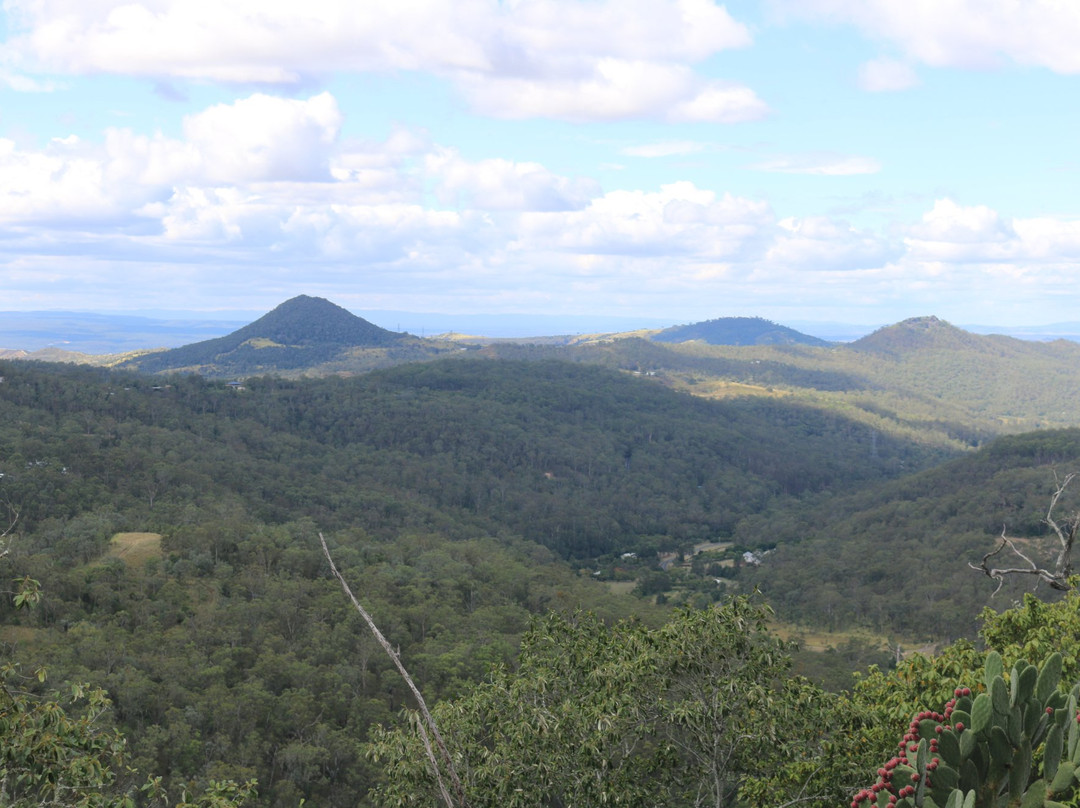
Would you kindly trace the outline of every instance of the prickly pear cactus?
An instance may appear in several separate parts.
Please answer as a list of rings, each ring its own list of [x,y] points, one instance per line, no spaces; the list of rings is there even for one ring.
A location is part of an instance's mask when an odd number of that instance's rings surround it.
[[[1058,653],[1048,658],[1040,670],[1022,660],[1013,667],[1006,683],[1001,656],[992,651],[986,660],[983,683],[977,694],[969,688],[958,688],[942,712],[925,711],[915,716],[898,746],[898,753],[879,770],[876,784],[855,794],[851,808],[1063,808],[1077,797],[1080,783],[1080,683],[1069,694],[1058,689],[1062,659]]]

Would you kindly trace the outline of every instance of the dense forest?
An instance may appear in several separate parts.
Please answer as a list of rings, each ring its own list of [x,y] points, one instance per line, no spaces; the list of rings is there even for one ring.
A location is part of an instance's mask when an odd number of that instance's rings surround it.
[[[966,554],[988,549],[1005,521],[1011,531],[1037,537],[1054,472],[1080,460],[1080,434],[1067,430],[1004,438],[964,455],[963,442],[929,431],[893,429],[800,395],[691,396],[649,374],[651,357],[669,348],[632,340],[625,346],[590,345],[559,360],[550,350],[505,346],[346,377],[289,380],[267,375],[229,384],[194,376],[152,376],[74,366],[0,362],[0,513],[10,525],[0,579],[38,581],[41,601],[26,611],[10,593],[0,600],[0,644],[24,674],[45,665],[48,678],[19,685],[36,698],[69,681],[105,689],[113,709],[102,716],[127,735],[130,766],[174,783],[257,779],[260,806],[351,805],[406,798],[386,790],[386,762],[409,743],[392,735],[401,709],[414,706],[406,689],[331,577],[316,537],[325,534],[337,562],[433,702],[473,699],[492,671],[544,673],[543,632],[607,648],[653,647],[697,614],[719,614],[765,628],[758,607],[726,596],[759,587],[787,620],[838,627],[864,625],[895,638],[971,638],[994,586],[966,568]],[[844,392],[871,386],[852,369],[848,380],[792,364],[689,353],[687,363],[721,364]],[[659,569],[662,557],[682,558],[704,543],[760,553],[762,564],[729,567],[714,581],[706,564]],[[751,667],[777,675],[793,650],[762,635],[739,653],[769,652]],[[833,698],[807,683],[788,695],[835,707]],[[683,671],[652,669],[666,687],[690,687]],[[626,697],[661,685],[630,671]],[[676,739],[678,715],[648,714]],[[625,635],[604,633],[630,615],[640,621]],[[670,783],[672,805],[689,798]],[[746,772],[718,787],[727,796]],[[592,681],[587,669],[565,674]]]

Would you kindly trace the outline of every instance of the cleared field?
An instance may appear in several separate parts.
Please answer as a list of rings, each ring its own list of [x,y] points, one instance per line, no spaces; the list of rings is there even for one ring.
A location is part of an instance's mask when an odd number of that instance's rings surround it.
[[[843,646],[847,641],[855,640],[870,647],[887,650],[893,647],[886,637],[874,634],[868,631],[855,629],[847,631],[830,632],[818,630],[806,630],[795,626],[779,623],[773,623],[770,628],[776,635],[786,640],[794,639],[798,640],[802,648],[809,651],[823,652],[831,648],[837,648]]]
[[[0,627],[0,642],[15,644],[16,643],[32,641],[36,636],[39,630],[35,628],[23,626],[6,625]]]
[[[111,539],[109,549],[105,556],[119,558],[129,566],[142,566],[148,559],[161,556],[161,535],[156,533],[133,533],[118,533]]]

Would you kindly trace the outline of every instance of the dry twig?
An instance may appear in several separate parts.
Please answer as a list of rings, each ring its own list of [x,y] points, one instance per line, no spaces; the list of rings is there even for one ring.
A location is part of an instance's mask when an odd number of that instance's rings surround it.
[[[1051,498],[1046,516],[1042,520],[1056,535],[1060,548],[1052,569],[1040,567],[1017,547],[1015,539],[1008,537],[1004,525],[996,548],[985,555],[978,565],[969,562],[969,566],[980,571],[998,582],[994,595],[998,592],[1008,575],[1034,575],[1054,589],[1068,592],[1072,587],[1070,580],[1072,574],[1071,551],[1080,523],[1080,511],[1060,522],[1054,518],[1053,513],[1063,493],[1076,476],[1076,472],[1067,474],[1062,480],[1055,477],[1057,488]],[[1026,563],[1026,567],[1000,568],[990,566],[990,560],[1007,547],[1016,556]]]

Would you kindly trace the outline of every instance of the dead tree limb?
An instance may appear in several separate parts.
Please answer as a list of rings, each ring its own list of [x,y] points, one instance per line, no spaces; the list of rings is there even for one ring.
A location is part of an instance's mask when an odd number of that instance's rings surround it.
[[[386,639],[369,614],[354,595],[345,579],[336,567],[323,534],[319,532],[319,539],[333,574],[339,581],[347,595],[393,663],[407,684],[417,702],[422,719],[416,725],[443,799],[448,808],[456,808],[443,780],[443,769],[432,747],[431,738],[433,738],[458,800],[457,808],[468,808],[466,797],[451,756],[421,693],[401,661],[399,654]]]
[[[969,562],[969,566],[997,581],[996,595],[1009,575],[1033,575],[1057,591],[1068,591],[1074,588],[1070,579],[1072,575],[1071,551],[1080,525],[1080,511],[1063,520],[1054,519],[1054,511],[1062,495],[1077,475],[1074,471],[1060,479],[1055,475],[1056,489],[1051,498],[1046,516],[1041,520],[1057,537],[1059,549],[1052,569],[1041,567],[1018,548],[1015,539],[1008,537],[1004,525],[996,548],[985,555],[978,565]],[[1008,568],[990,566],[990,560],[1007,548],[1027,566]]]
[[[0,532],[0,559],[8,554],[11,545],[6,540],[7,536],[13,531],[19,518],[19,510],[9,503],[7,506],[11,521],[7,528]]]

